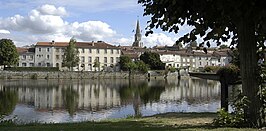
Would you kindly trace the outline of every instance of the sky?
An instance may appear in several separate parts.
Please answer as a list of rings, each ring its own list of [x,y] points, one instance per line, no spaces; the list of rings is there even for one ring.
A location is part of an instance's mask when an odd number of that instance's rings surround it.
[[[190,27],[186,26],[181,28],[178,34],[163,32],[160,30],[155,30],[155,32],[147,37],[145,37],[145,28],[150,17],[148,16],[143,16],[144,7],[137,3],[137,0],[0,0],[0,39],[7,38],[13,40],[16,46],[20,47],[22,46],[35,44],[40,41],[61,41],[68,42],[73,37],[78,41],[84,41],[88,42],[93,41],[104,41],[111,44],[116,45],[128,46],[133,44],[134,38],[134,31],[136,27],[136,21],[139,20],[142,31],[142,41],[144,42],[144,46],[148,47],[159,46],[166,46],[164,45],[172,46],[178,38],[190,30]]]

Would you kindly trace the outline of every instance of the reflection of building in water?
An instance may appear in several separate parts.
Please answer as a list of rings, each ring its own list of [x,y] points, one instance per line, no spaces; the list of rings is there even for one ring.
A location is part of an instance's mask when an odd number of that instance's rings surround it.
[[[67,88],[72,88],[71,93],[76,93],[78,97],[77,96],[78,99],[74,101],[77,106],[78,109],[92,110],[93,111],[115,107],[120,105],[120,100],[119,95],[116,90],[112,88],[104,87],[103,86],[98,84],[98,85],[91,84],[89,85],[75,85],[71,86],[67,85],[60,85],[57,87],[49,87],[23,88],[19,88],[18,91],[19,97],[19,101],[23,103],[26,103],[33,106],[38,110],[49,109],[49,110],[65,108],[66,103],[64,103],[64,99],[75,99],[68,96],[67,98],[63,98],[63,91],[67,91]]]
[[[165,92],[162,93],[160,99],[164,101],[180,101],[185,100],[191,103],[207,101],[214,99],[219,99],[220,95],[220,86],[219,82],[210,80],[196,79],[182,79],[179,81],[174,82],[176,83],[170,83],[171,86],[172,84],[172,88],[166,88]]]

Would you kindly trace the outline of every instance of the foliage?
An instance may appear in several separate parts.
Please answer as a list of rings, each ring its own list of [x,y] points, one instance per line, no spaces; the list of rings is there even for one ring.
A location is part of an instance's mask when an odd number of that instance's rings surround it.
[[[228,74],[226,75],[233,77],[231,78],[235,78],[239,76],[240,72],[240,71],[239,67],[236,66],[232,64],[230,64],[219,68],[219,71],[218,69],[217,74],[221,75],[224,74]]]
[[[220,68],[220,66],[205,66],[203,70],[205,71],[203,72],[217,72]]]
[[[159,54],[152,52],[145,52],[140,56],[140,60],[142,60],[145,64],[149,65],[150,69],[155,70],[163,70],[165,68],[165,64],[161,62],[163,61],[160,60],[160,58]]]
[[[143,73],[147,73],[148,71],[148,66],[142,61],[136,61],[135,63],[137,67],[137,70],[143,72]]]
[[[3,115],[8,115],[12,113],[15,108],[16,105],[18,101],[18,95],[17,91],[13,90],[10,88],[3,87],[2,91],[1,89],[0,92],[0,118]]]
[[[38,77],[39,76],[35,73],[36,74],[31,75],[31,79],[37,79]]]
[[[213,124],[216,126],[236,127],[244,127],[248,126],[247,122],[245,118],[244,111],[244,109],[248,107],[247,104],[250,102],[247,99],[247,97],[243,95],[239,90],[238,93],[234,99],[233,100],[231,106],[232,104],[233,112],[231,113],[229,113],[223,109],[221,109],[217,112],[218,116],[213,120]]]
[[[265,35],[266,33],[266,8],[262,5],[266,5],[266,1],[262,0],[248,0],[244,1],[240,0],[200,0],[202,1],[194,0],[139,0],[137,1],[145,7],[144,11],[144,15],[150,15],[150,22],[149,20],[146,35],[153,33],[153,28],[160,28],[165,31],[178,33],[180,27],[186,24],[192,27],[191,31],[180,38],[177,42],[189,43],[196,40],[198,35],[204,41],[198,45],[201,46],[205,44],[210,48],[210,42],[215,41],[219,46],[222,42],[226,42],[230,39],[232,45],[238,44],[240,63],[243,92],[248,98],[248,99],[252,101],[249,106],[253,108],[246,109],[245,113],[251,126],[263,126],[258,119],[262,119],[259,115],[260,101],[257,95],[259,85],[257,77],[258,77],[257,68],[257,60],[256,55],[257,47],[262,47],[262,50],[266,48],[264,44],[266,39]]]
[[[11,67],[7,68],[4,68],[4,70],[9,71],[43,71],[48,72],[59,71],[59,67]]]
[[[237,49],[235,49],[231,52],[233,53],[230,55],[232,59],[230,62],[230,63],[239,67],[240,67],[240,63],[239,52]]]
[[[18,63],[19,59],[19,55],[17,51],[16,47],[13,42],[12,40],[8,39],[1,39],[0,42],[0,65],[4,65],[5,66],[7,65],[9,67],[12,65],[16,65]]]
[[[171,72],[175,72],[176,70],[176,68],[174,67],[170,67],[169,70]]]
[[[96,69],[100,67],[100,63],[98,59],[95,59],[94,62],[93,66],[95,69],[96,72]]]
[[[223,44],[221,46],[220,44],[220,49],[227,49],[229,47],[227,45]]]
[[[130,73],[138,68],[136,64],[134,63],[136,62],[131,62],[133,61],[126,63],[125,65],[126,71],[127,69]]]
[[[128,70],[126,66],[126,63],[128,63],[132,61],[130,57],[125,55],[124,55],[120,57],[120,62],[119,60],[120,68],[120,69],[124,71]]]
[[[79,62],[79,58],[78,55],[79,53],[76,47],[75,46],[76,40],[73,38],[71,38],[69,44],[66,49],[65,52],[62,65],[64,66],[62,67],[69,67],[67,68],[72,70],[70,71],[73,71],[73,67],[77,66]]]

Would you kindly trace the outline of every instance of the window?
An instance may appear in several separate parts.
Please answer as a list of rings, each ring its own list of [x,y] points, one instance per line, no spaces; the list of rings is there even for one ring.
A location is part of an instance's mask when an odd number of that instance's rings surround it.
[[[39,48],[39,52],[41,52],[41,48]]]
[[[59,48],[56,48],[56,52],[59,52]]]
[[[208,61],[207,64],[208,66]]]
[[[26,55],[23,55],[22,58],[24,61],[26,59]]]
[[[111,49],[111,54],[113,54],[113,49]]]
[[[56,63],[56,67],[59,67],[59,63]]]
[[[93,50],[89,49],[89,53],[93,52],[91,51]]]
[[[88,57],[88,62],[91,63],[92,62],[92,58],[90,57]]]
[[[221,59],[218,59],[218,62],[221,62]]]
[[[30,60],[33,60],[33,55],[28,56],[30,57]]]
[[[104,53],[107,54],[107,49],[106,50],[105,48]]]
[[[114,60],[112,56],[110,59],[111,63],[114,63]]]
[[[56,59],[58,60],[59,59],[59,55],[56,55]]]
[[[30,67],[34,67],[34,63],[30,63]]]
[[[50,67],[50,63],[46,63],[47,67]]]
[[[119,57],[116,57],[116,61],[117,63],[121,60],[120,59]]]
[[[27,65],[27,63],[22,63],[22,67],[26,67]]]
[[[119,54],[119,49],[117,49],[117,54]]]
[[[46,58],[49,59],[50,57],[48,54]]]
[[[62,52],[65,52],[65,50],[66,49],[62,48]]]
[[[96,57],[95,60],[99,62],[99,57]]]
[[[85,53],[85,49],[81,49],[81,52],[84,53]]]
[[[50,52],[50,48],[47,48],[47,52]]]
[[[107,63],[107,57],[104,57],[104,63]]]
[[[64,55],[62,55],[61,58],[64,59]]]
[[[38,63],[38,66],[41,66],[41,63]]]
[[[81,58],[81,62],[85,63],[83,62],[85,62],[85,57],[83,55]]]
[[[201,65],[201,62],[199,62],[199,65]]]
[[[199,57],[199,60],[201,60],[201,57]]]
[[[93,70],[92,69],[92,64],[88,64],[89,71]]]
[[[101,53],[100,52],[99,48],[98,50],[97,48],[97,54]]]

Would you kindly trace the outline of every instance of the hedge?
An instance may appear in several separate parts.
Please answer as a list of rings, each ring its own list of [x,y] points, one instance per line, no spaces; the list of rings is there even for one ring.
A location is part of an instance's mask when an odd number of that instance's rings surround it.
[[[5,68],[4,69],[4,70],[9,71],[47,71],[45,72],[50,71],[59,71],[59,67],[7,67]]]

